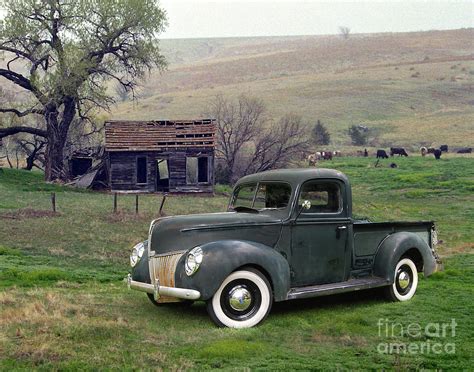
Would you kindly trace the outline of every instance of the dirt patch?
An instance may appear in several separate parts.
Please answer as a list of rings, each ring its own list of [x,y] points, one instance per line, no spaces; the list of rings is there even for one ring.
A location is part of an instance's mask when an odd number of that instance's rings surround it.
[[[0,218],[9,219],[21,219],[32,218],[53,217],[57,217],[61,215],[59,212],[55,212],[47,210],[37,210],[29,208],[23,208],[25,209],[20,209],[13,211],[0,214]]]
[[[333,343],[346,346],[355,347],[362,347],[367,346],[368,342],[364,337],[358,336],[351,336],[347,335],[337,336],[333,336],[315,333],[311,339],[313,342],[320,343]]]
[[[441,258],[449,257],[450,256],[456,254],[474,254],[474,243],[464,243],[466,244],[461,244],[454,247],[443,249],[442,254],[440,254]]]

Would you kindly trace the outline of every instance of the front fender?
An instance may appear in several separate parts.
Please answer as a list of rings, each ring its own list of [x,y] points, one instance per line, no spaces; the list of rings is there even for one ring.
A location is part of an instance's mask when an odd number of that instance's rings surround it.
[[[251,266],[259,268],[263,273],[267,275],[270,282],[271,282],[275,301],[281,301],[286,299],[290,286],[290,271],[288,263],[284,257],[272,248],[262,244],[250,241],[236,240],[223,240],[204,244],[200,246],[203,252],[203,260],[197,272],[190,277],[186,275],[184,268],[184,263],[187,255],[183,255],[178,263],[175,275],[176,286],[182,288],[188,288],[198,290],[201,294],[201,300],[209,300],[214,294],[227,276],[237,269],[243,266]]]
[[[414,233],[408,232],[399,232],[390,235],[384,240],[382,242],[378,248],[374,265],[374,275],[385,278],[391,282],[393,281],[393,271],[401,257],[412,249],[416,249],[421,256],[423,263],[423,272],[426,277],[436,271],[436,260],[429,245],[420,237]]]

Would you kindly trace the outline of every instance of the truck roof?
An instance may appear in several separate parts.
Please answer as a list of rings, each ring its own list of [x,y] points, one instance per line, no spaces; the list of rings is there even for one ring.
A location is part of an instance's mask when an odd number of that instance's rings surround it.
[[[262,172],[249,175],[242,178],[238,181],[236,185],[246,183],[253,183],[261,181],[284,181],[289,183],[293,186],[300,184],[306,181],[306,180],[319,178],[324,179],[338,179],[349,185],[349,181],[346,175],[339,171],[333,169],[319,168],[295,168],[293,169],[279,169]]]

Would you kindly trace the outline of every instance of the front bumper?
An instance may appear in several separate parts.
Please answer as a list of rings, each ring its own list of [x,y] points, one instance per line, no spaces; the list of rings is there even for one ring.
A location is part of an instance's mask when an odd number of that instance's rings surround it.
[[[189,300],[197,300],[201,297],[201,293],[197,290],[180,288],[161,286],[160,285],[158,280],[156,280],[155,285],[133,280],[131,274],[128,274],[127,280],[128,288],[152,294],[154,295],[155,300],[159,300],[160,296],[165,296]]]

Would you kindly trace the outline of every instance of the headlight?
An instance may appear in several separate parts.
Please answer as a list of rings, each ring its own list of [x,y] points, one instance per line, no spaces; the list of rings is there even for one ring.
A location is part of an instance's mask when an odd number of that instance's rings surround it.
[[[202,263],[203,255],[202,249],[199,247],[195,247],[197,248],[194,248],[187,254],[185,264],[185,270],[187,275],[190,276],[194,274],[199,268],[200,264]]]
[[[145,246],[143,242],[141,242],[139,243],[133,247],[132,252],[130,256],[130,263],[133,268],[138,262],[143,255],[143,254],[145,250]]]

